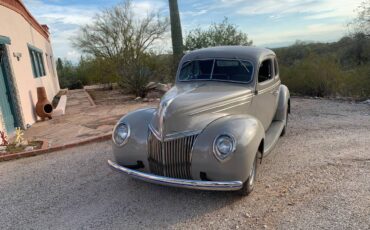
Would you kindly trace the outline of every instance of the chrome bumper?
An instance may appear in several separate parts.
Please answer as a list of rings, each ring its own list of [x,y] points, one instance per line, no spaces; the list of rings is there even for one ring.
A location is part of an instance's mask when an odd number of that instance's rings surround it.
[[[114,169],[127,174],[132,177],[145,181],[157,184],[176,187],[192,189],[203,190],[226,191],[233,191],[241,189],[244,184],[240,181],[209,181],[189,180],[173,178],[165,177],[152,174],[145,173],[134,170],[121,166],[114,162],[108,160],[108,164]]]

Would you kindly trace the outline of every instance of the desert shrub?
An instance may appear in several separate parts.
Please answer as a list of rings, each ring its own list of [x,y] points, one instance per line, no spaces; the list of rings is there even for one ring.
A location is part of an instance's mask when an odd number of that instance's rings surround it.
[[[126,68],[123,75],[125,76],[119,83],[120,86],[124,92],[124,93],[133,94],[138,97],[140,97],[144,98],[148,92],[146,86],[149,82],[150,77],[151,73],[149,69],[147,67],[139,66],[138,67]]]
[[[340,93],[343,95],[356,98],[365,98],[370,96],[370,66],[362,66],[355,69],[346,72],[345,76],[343,79],[342,84],[340,88]]]
[[[302,60],[290,66],[281,66],[281,76],[282,80],[289,88],[293,93],[301,95],[318,96],[318,97],[331,96],[335,95],[338,91],[340,83],[343,78],[343,74],[340,70],[339,66],[336,61],[333,57],[319,57],[316,55],[310,55]]]

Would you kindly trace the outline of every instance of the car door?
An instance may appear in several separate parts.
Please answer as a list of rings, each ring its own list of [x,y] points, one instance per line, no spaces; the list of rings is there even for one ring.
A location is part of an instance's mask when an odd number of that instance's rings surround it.
[[[259,67],[258,74],[258,78],[256,84],[255,96],[254,96],[252,104],[253,104],[253,112],[255,116],[259,119],[266,130],[268,129],[271,123],[276,111],[278,92],[279,86],[278,82],[279,82],[277,77],[275,77],[274,64],[274,57],[266,57],[261,63]]]

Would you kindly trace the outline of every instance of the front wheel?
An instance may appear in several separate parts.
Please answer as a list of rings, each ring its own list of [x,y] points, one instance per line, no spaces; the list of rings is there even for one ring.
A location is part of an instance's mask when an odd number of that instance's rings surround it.
[[[260,153],[258,151],[257,153],[254,160],[252,168],[250,172],[249,177],[246,182],[243,183],[243,185],[242,189],[238,190],[239,195],[243,196],[247,196],[248,195],[253,191],[256,178],[257,172],[257,160],[258,156]]]

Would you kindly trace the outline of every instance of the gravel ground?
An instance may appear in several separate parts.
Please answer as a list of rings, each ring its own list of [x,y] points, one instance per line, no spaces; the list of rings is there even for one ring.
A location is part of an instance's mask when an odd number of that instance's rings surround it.
[[[249,197],[240,197],[233,193],[196,191],[158,186],[135,180],[110,170],[105,161],[111,157],[110,142],[94,144],[36,157],[9,162],[0,163],[0,229],[136,229],[140,228],[205,229],[370,229],[370,106],[336,101],[293,98],[288,134],[280,140],[270,156],[265,159],[258,169],[258,178],[255,190]]]

